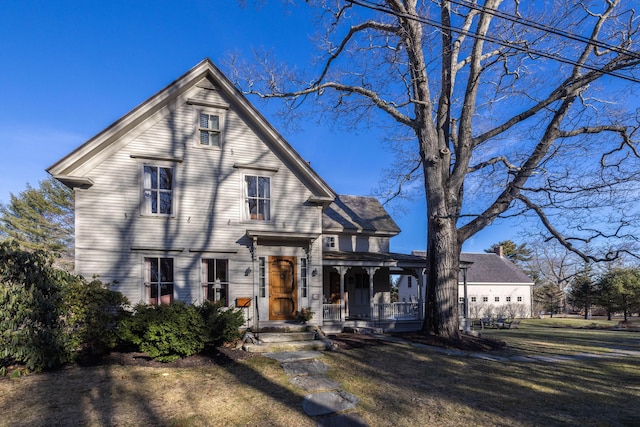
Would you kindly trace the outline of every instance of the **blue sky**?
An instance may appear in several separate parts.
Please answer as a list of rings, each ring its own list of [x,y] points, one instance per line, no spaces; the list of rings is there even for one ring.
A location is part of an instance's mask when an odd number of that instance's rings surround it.
[[[29,183],[34,186],[47,176],[45,169],[185,72],[207,56],[220,66],[228,54],[232,53],[251,61],[253,48],[270,50],[283,60],[303,68],[311,59],[311,37],[315,31],[304,6],[286,8],[278,1],[259,8],[239,6],[235,0],[153,1],[59,1],[4,0],[0,4],[0,203],[8,204],[10,192],[17,195]],[[275,115],[276,105],[256,103],[258,108],[326,181],[339,194],[369,195],[377,185],[390,155],[379,141],[379,135],[361,131],[355,135],[331,131],[303,123],[300,131],[292,132],[282,128]],[[392,251],[405,253],[415,249],[424,249],[426,236],[424,199],[407,205],[407,214],[394,217],[403,232],[392,240]],[[464,250],[478,252],[501,240],[518,239],[516,225],[503,224],[490,227],[466,243]]]

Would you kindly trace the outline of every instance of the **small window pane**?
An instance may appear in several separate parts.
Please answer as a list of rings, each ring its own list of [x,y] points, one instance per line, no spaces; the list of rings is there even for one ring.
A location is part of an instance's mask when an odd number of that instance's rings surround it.
[[[200,128],[208,128],[209,115],[202,113],[200,113],[199,118],[199,124]]]
[[[200,143],[203,145],[209,145],[209,132],[207,131],[200,131]]]
[[[219,130],[219,117],[216,115],[210,115],[209,118],[210,118],[209,123],[209,128],[215,130]]]
[[[173,173],[172,168],[160,168],[160,189],[172,189]]]
[[[218,259],[220,260],[216,260],[216,279],[221,281],[222,282],[227,282],[227,260],[226,260]]]
[[[220,146],[220,134],[216,132],[211,132],[209,134],[211,146]]]
[[[160,275],[161,273],[161,282],[169,282],[173,281],[173,258],[161,258]]]

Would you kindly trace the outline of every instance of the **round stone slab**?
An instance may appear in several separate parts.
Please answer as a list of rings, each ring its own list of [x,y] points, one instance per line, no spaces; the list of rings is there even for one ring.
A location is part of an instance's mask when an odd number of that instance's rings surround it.
[[[355,407],[359,400],[357,397],[344,391],[337,391],[333,392],[325,392],[307,395],[304,400],[302,406],[305,413],[310,416],[315,417],[313,416],[325,415],[342,411],[355,408]]]

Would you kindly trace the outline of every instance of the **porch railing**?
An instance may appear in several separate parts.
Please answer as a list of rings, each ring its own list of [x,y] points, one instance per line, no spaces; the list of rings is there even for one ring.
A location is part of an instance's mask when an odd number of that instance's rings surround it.
[[[417,320],[421,318],[420,304],[417,302],[398,302],[394,303],[380,303],[374,304],[374,320]]]
[[[417,320],[422,319],[422,315],[424,308],[424,304],[416,302],[397,302],[395,303],[378,303],[374,304],[373,316],[373,320]],[[341,313],[341,304],[323,304],[323,321],[338,321],[342,320]]]
[[[341,304],[323,304],[323,321],[341,321]]]

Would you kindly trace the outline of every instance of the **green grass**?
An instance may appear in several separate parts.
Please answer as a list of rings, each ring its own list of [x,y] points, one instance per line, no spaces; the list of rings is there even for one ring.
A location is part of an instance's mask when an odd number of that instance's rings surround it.
[[[513,355],[542,354],[574,355],[585,352],[605,354],[617,350],[640,350],[638,346],[640,335],[637,331],[612,330],[618,323],[618,321],[573,319],[565,318],[549,318],[545,319],[523,319],[518,329],[486,329],[480,332],[482,336],[493,337],[504,341],[509,345],[504,353]]]
[[[499,362],[467,357],[450,356],[430,350],[419,349],[403,343],[382,345],[325,353],[321,360],[329,366],[329,375],[361,400],[356,409],[370,426],[640,426],[640,413],[637,408],[640,397],[640,356],[615,356],[616,349],[640,351],[640,333],[597,329],[581,329],[583,322],[543,319],[522,321],[520,329],[484,331],[488,335],[505,340],[510,345],[500,355],[609,353],[610,357],[591,358],[552,362]],[[263,357],[254,357],[230,365],[201,368],[157,368],[122,366],[72,367],[55,372],[33,375],[12,380],[0,378],[0,426],[90,425],[261,426],[312,426],[316,423],[304,414],[301,407],[306,392],[291,385],[279,364]]]

